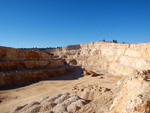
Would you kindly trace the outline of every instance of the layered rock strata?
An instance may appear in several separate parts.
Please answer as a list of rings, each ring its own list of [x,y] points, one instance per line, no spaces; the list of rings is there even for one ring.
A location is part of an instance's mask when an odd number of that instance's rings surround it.
[[[41,52],[35,52],[27,50],[19,49],[4,47],[0,47],[0,60],[1,60],[5,61],[3,60],[9,61],[14,60],[12,61],[16,60],[14,61],[19,60],[49,60],[54,58],[55,57],[51,54],[39,53]]]
[[[18,70],[31,69],[39,69],[50,68],[54,68],[59,67],[64,65],[64,62],[60,59],[55,59],[57,60],[52,59],[52,60],[37,61],[33,60],[34,61],[1,61],[0,64],[0,71],[14,70]]]
[[[0,87],[7,86],[16,86],[23,85],[28,83],[35,82],[41,80],[50,79],[48,78],[58,77],[65,74],[73,72],[75,69],[75,67],[71,67],[69,66],[67,67],[62,68],[46,69],[30,70],[15,71],[5,72],[1,72],[0,75]]]
[[[54,59],[54,55],[53,54],[49,54],[31,51],[19,49],[3,47],[0,47],[0,87],[9,86],[15,86],[22,85],[33,82],[37,81],[54,77],[63,75],[70,72],[74,71],[74,67],[66,66],[64,66],[64,61],[61,59]]]
[[[144,70],[149,70],[150,68],[150,50],[149,52],[150,47],[150,43],[136,44],[120,44],[116,43],[102,42],[99,41],[95,42],[87,43],[85,44],[73,45],[62,48],[52,49],[45,51],[47,52],[55,54],[54,55],[64,59],[69,63],[73,60],[76,60],[77,65],[79,65],[89,70],[96,71],[96,72],[101,71],[106,71],[113,74],[124,75],[136,75],[137,71]]]

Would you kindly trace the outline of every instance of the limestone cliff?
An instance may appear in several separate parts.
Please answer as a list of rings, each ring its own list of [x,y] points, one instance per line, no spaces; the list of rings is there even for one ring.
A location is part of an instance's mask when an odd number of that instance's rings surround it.
[[[98,41],[96,42],[87,43],[85,44],[73,45],[62,48],[60,48],[48,50],[49,52],[54,54],[54,55],[64,59],[69,63],[73,60],[76,60],[78,66],[79,65],[80,65],[85,68],[89,69],[93,71],[106,71],[113,74],[132,75],[136,75],[137,71],[144,70],[149,70],[150,68],[150,50],[149,52],[150,47],[150,43],[136,44],[123,44],[104,42]]]

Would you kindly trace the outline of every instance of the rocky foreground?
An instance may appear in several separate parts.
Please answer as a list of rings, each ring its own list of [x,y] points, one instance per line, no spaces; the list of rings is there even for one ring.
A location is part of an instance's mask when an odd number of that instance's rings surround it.
[[[76,95],[67,93],[60,93],[62,94],[57,94],[53,96],[49,97],[50,96],[45,97],[38,101],[33,102],[29,104],[26,104],[22,106],[17,107],[13,112],[14,113],[22,113],[20,112],[29,113],[44,113],[42,112],[47,113],[61,113],[59,112],[66,113],[73,113],[80,109],[82,107],[89,102],[87,101],[82,99]]]

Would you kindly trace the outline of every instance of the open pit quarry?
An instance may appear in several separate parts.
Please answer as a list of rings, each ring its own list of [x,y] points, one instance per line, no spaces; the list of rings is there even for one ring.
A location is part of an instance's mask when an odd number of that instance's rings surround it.
[[[40,50],[36,49],[30,50],[16,49],[14,48],[0,47],[0,113],[150,113],[150,43],[132,44],[124,44],[105,42],[98,41],[84,44],[72,45],[66,47],[53,49]]]

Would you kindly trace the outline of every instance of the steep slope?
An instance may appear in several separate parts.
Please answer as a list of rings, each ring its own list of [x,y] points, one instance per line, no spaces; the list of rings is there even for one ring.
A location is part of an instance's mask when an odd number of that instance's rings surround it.
[[[61,59],[54,59],[54,55],[52,54],[43,53],[39,52],[36,52],[28,50],[19,49],[3,47],[0,47],[0,89],[5,87],[12,86],[17,86],[26,84],[37,81],[63,75],[70,72],[74,71],[74,67],[68,66],[70,65],[66,66],[64,65],[64,61]]]
[[[7,61],[16,60],[14,61],[19,60],[49,60],[54,58],[52,54],[48,54],[37,52],[35,52],[27,50],[12,48],[8,47],[4,47],[0,46],[0,60],[5,61],[5,60]]]
[[[136,75],[137,71],[145,70],[149,70],[150,68],[150,50],[149,52],[150,47],[150,43],[136,44],[120,44],[116,43],[102,42],[99,41],[95,42],[87,43],[85,44],[73,45],[62,48],[53,49],[47,50],[47,52],[52,53],[56,56],[57,56],[66,60],[67,63],[71,64],[72,60],[76,60],[77,65],[79,65],[87,69],[89,69],[97,72],[102,71],[106,71],[113,74],[132,75]]]

